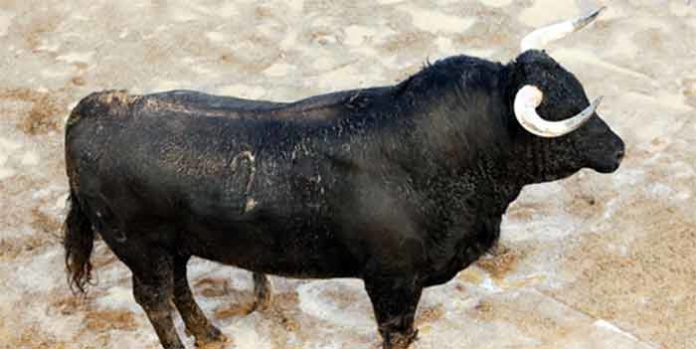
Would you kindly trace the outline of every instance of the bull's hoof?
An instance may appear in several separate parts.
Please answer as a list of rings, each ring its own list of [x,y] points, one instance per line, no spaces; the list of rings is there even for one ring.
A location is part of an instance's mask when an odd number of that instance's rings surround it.
[[[269,309],[270,309],[272,302],[272,294],[269,289],[269,291],[265,293],[257,300],[256,309],[260,311],[265,311]]]
[[[220,330],[213,326],[212,325],[208,332],[204,335],[200,336],[196,336],[196,340],[195,344],[197,348],[202,349],[221,349],[223,348],[232,341],[226,336],[222,334]]]
[[[414,330],[407,333],[390,333],[386,339],[385,337],[382,347],[384,349],[408,349],[411,344],[417,339],[418,331]]]
[[[256,311],[263,312],[264,312],[270,309],[271,305],[271,298],[272,297],[268,296],[266,297],[254,300],[254,302],[249,306],[247,315],[252,313]]]

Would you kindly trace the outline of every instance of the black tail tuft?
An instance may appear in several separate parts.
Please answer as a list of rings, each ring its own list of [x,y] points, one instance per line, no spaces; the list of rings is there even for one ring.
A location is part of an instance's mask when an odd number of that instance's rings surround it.
[[[93,249],[94,233],[90,222],[79,202],[72,191],[69,198],[69,211],[63,228],[64,238],[63,243],[65,251],[65,262],[68,275],[68,280],[71,290],[77,292],[84,293],[86,287],[91,281],[91,274],[92,266],[90,262],[90,257]]]

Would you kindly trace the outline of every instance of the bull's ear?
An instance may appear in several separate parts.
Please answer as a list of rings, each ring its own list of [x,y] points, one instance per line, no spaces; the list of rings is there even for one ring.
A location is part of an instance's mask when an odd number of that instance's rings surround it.
[[[534,62],[538,59],[536,56],[542,52],[536,51],[527,51],[519,55],[512,61],[508,65],[510,86],[511,90],[509,93],[514,98],[515,93],[523,86],[530,83],[528,76],[531,72],[530,70]]]

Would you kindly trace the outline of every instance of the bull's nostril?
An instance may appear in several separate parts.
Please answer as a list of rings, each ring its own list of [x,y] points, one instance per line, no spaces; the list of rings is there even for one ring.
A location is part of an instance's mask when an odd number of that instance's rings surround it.
[[[622,160],[625,154],[625,153],[624,149],[622,149],[618,151],[617,150],[616,157],[618,160]]]

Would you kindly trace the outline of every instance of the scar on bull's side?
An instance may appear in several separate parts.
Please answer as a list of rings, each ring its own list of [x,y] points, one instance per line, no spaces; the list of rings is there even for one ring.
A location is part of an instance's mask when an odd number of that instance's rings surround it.
[[[248,161],[250,165],[249,168],[249,177],[245,188],[244,197],[246,198],[242,213],[250,212],[255,207],[257,203],[255,199],[250,195],[251,190],[255,177],[256,169],[255,162],[255,158],[251,151],[243,151],[238,154],[233,158],[230,166],[232,171],[235,172],[237,171],[237,167],[240,159]]]
[[[248,310],[248,314],[257,310],[264,310],[268,308],[272,300],[272,285],[266,275],[262,273],[253,272],[254,290],[254,300],[251,306]],[[237,166],[240,160],[246,160],[250,163],[249,170],[249,176],[244,195],[246,199],[242,213],[250,212],[256,206],[257,202],[250,194],[256,171],[255,162],[255,158],[251,151],[246,151],[242,151],[233,158],[230,166],[233,172],[237,172]]]

